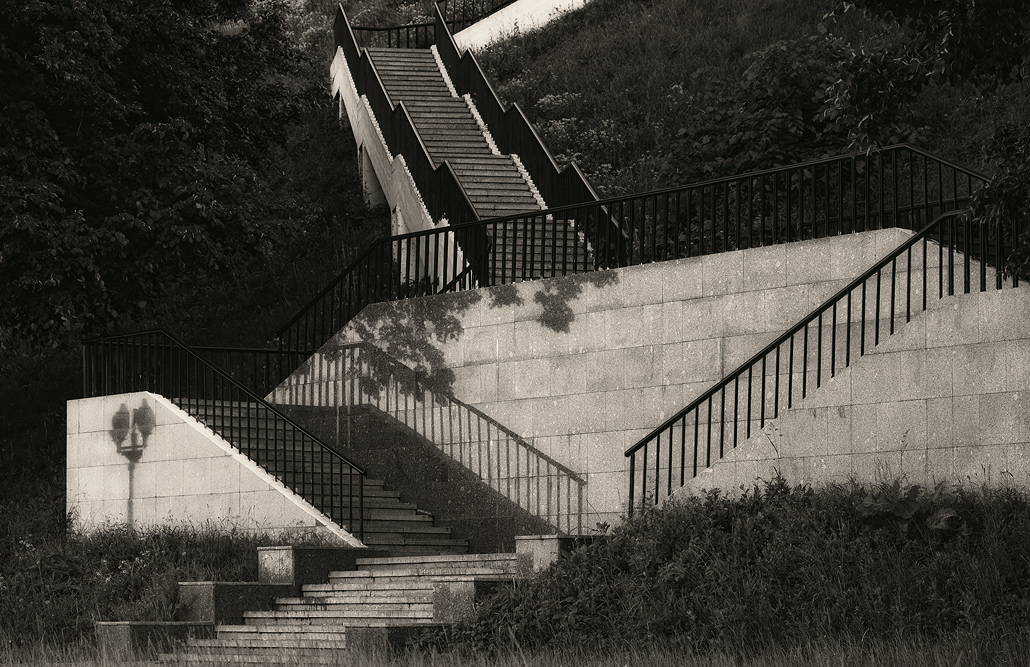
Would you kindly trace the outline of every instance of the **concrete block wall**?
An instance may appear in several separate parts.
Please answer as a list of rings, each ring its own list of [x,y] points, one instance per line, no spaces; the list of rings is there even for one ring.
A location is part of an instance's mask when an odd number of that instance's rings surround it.
[[[177,525],[260,531],[271,534],[303,532],[321,532],[344,543],[360,547],[361,543],[232,447],[228,443],[161,396],[147,392],[134,393],[69,401],[67,409],[67,444],[66,485],[67,509],[76,529],[88,532],[107,525],[125,525],[131,517],[136,528]],[[149,429],[127,420],[119,424],[116,414],[131,415],[145,405],[153,417]],[[137,461],[130,467],[130,460],[118,450],[119,438],[123,448],[137,444]]]
[[[622,452],[816,307],[904,240],[908,234],[900,230],[884,230],[632,267],[607,272],[535,281],[458,294],[371,305],[276,392],[277,402],[332,406],[345,392],[335,390],[347,381],[337,347],[363,338],[406,362],[405,355],[421,346],[430,348],[436,369],[453,373],[452,395],[476,407],[531,442],[538,449],[587,478],[585,526],[617,519],[625,509],[628,463]],[[427,322],[427,311],[448,311],[448,317]],[[393,341],[400,328],[419,340]]]
[[[792,483],[892,480],[901,476],[909,484],[933,485],[938,482],[1030,484],[1030,338],[1030,289],[1023,287],[956,296],[921,314],[863,358],[834,377],[689,483],[681,493],[695,493],[715,486],[733,494],[759,478],[770,479],[777,471]]]

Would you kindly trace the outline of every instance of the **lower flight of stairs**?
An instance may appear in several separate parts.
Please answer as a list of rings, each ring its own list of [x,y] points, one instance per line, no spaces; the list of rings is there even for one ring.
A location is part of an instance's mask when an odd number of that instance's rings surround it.
[[[344,659],[348,649],[367,650],[368,632],[375,629],[402,628],[422,630],[440,625],[434,621],[434,587],[441,582],[470,582],[475,581],[512,582],[516,575],[516,554],[410,556],[357,559],[355,571],[332,572],[327,583],[303,586],[300,597],[279,598],[271,611],[245,613],[242,625],[221,625],[216,628],[216,639],[190,639],[183,653],[163,657],[169,661],[190,664],[335,664]]]
[[[340,464],[324,457],[307,441],[281,437],[279,441],[290,445],[276,445],[275,434],[288,434],[289,428],[284,421],[271,419],[268,412],[256,404],[213,402],[194,403],[172,399],[201,423],[210,424],[232,421],[235,432],[243,433],[246,442],[231,443],[244,452],[251,452],[250,458],[260,465],[270,474],[282,480],[290,479],[286,473],[304,475],[307,482],[307,501],[320,510],[321,486],[313,483],[327,467],[335,466],[339,472]],[[462,554],[468,551],[467,541],[452,538],[450,528],[436,525],[432,515],[419,509],[415,504],[401,501],[399,492],[387,486],[384,480],[365,478],[360,503],[364,520],[364,534],[361,541],[368,547],[388,550],[392,555]],[[359,499],[355,497],[349,501],[356,506]],[[276,454],[271,453],[275,446],[281,450]]]

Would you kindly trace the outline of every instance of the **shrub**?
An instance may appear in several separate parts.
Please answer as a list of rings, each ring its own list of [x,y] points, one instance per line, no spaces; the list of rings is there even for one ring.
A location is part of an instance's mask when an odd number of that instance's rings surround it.
[[[483,650],[505,650],[515,643],[525,648],[612,647],[668,642],[696,649],[786,646],[829,638],[847,641],[962,635],[997,638],[1022,632],[1030,616],[1030,496],[1017,491],[903,488],[897,483],[873,488],[837,487],[815,490],[776,479],[731,501],[716,491],[637,516],[615,529],[610,538],[573,551],[540,576],[499,593],[483,605],[478,622],[457,636],[458,645]]]

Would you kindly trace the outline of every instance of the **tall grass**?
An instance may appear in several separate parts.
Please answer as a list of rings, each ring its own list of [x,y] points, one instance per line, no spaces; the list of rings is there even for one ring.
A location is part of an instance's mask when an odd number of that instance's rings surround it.
[[[283,543],[277,536],[261,536],[214,527],[166,527],[141,533],[122,526],[114,526],[85,535],[67,531],[62,469],[55,469],[51,474],[22,482],[6,478],[0,498],[0,611],[0,659],[5,651],[23,656],[43,647],[52,652],[91,653],[95,642],[93,623],[98,620],[175,620],[178,602],[176,582],[196,580],[253,581],[257,578],[256,546]]]

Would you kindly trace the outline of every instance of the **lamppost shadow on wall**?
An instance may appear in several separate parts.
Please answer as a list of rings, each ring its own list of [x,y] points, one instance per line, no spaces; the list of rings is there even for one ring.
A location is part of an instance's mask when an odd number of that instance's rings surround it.
[[[117,452],[128,459],[129,485],[127,506],[127,523],[131,528],[134,523],[133,509],[134,487],[134,473],[136,465],[141,458],[149,437],[154,431],[156,424],[156,414],[144,398],[140,407],[130,410],[124,402],[112,418],[110,435],[116,446]]]

